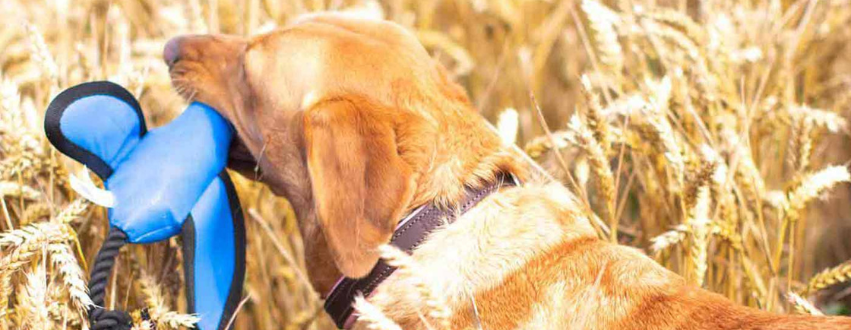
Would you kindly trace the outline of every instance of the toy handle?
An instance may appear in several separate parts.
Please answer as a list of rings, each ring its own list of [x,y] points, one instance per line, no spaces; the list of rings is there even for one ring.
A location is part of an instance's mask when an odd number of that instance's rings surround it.
[[[96,330],[127,330],[132,328],[132,319],[125,311],[109,311],[98,306],[104,306],[105,300],[106,288],[115,263],[115,260],[122,247],[127,244],[127,235],[119,229],[111,226],[109,232],[95,259],[90,276],[89,289],[89,294],[94,304],[89,309],[89,317],[91,329]]]

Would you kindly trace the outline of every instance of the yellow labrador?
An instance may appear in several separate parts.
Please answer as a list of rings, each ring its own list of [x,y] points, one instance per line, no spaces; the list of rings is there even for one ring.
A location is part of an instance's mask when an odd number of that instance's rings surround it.
[[[472,107],[463,89],[449,80],[443,68],[433,60],[412,34],[391,22],[363,20],[332,14],[313,15],[281,30],[251,38],[217,35],[183,36],[170,41],[163,52],[174,83],[184,96],[211,105],[233,123],[240,138],[232,152],[231,167],[246,172],[259,165],[263,181],[293,204],[305,242],[309,275],[317,291],[329,294],[332,315],[342,327],[352,320],[338,305],[348,306],[355,291],[368,291],[370,301],[405,329],[426,329],[420,315],[426,303],[410,293],[414,276],[398,272],[388,276],[389,268],[379,262],[378,246],[404,240],[421,269],[418,277],[446,299],[452,328],[528,329],[851,329],[851,318],[777,315],[736,305],[721,296],[690,285],[637,250],[599,240],[571,194],[559,185],[528,182],[518,187],[505,178],[529,179],[526,166],[518,162]],[[421,226],[413,237],[401,238],[400,232],[414,225]],[[450,219],[452,224],[434,224],[435,218]]]

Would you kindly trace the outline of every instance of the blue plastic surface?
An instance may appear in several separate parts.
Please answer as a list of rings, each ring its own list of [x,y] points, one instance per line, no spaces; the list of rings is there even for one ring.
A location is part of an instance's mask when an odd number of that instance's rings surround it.
[[[225,187],[221,179],[216,178],[192,210],[195,234],[195,252],[193,261],[195,274],[194,287],[206,289],[195,291],[195,309],[201,318],[199,325],[201,329],[216,329],[224,311],[235,267],[235,249],[234,228],[232,223],[227,221],[215,221],[216,219],[227,218],[232,211],[227,203],[221,203],[223,199],[227,199]]]
[[[116,84],[98,82],[80,85],[60,94],[49,107],[45,122],[46,132],[51,142],[61,151],[92,168],[101,167],[100,175],[107,175],[104,186],[115,195],[116,205],[108,210],[110,225],[125,231],[131,243],[149,243],[163,240],[182,233],[184,237],[184,254],[188,263],[186,268],[190,310],[202,317],[197,328],[203,330],[224,329],[240,295],[244,271],[244,227],[241,212],[225,169],[228,149],[234,132],[232,126],[213,109],[201,103],[193,103],[177,118],[167,125],[145,132],[141,111],[132,96]]]
[[[226,121],[210,107],[199,103],[193,103],[176,119],[167,125],[150,131],[137,145],[106,182],[107,188],[116,195],[117,204],[110,211],[111,224],[123,230],[133,243],[146,243],[159,241],[178,234],[189,211],[216,175],[225,168],[228,148],[232,137],[232,129]]]
[[[118,164],[137,144],[141,138],[140,133],[140,120],[132,106],[123,101],[107,95],[92,95],[74,101],[67,106],[60,120],[60,126],[65,136],[74,144],[84,147],[90,152],[98,156],[114,169]]]

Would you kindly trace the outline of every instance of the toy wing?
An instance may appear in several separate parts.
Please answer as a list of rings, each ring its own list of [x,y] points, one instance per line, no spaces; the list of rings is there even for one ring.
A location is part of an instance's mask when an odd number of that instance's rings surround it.
[[[244,221],[240,205],[225,167],[229,144],[233,133],[230,125],[210,107],[194,102],[176,119],[167,125],[148,132],[139,104],[128,91],[111,82],[92,82],[79,85],[62,92],[50,103],[45,118],[45,129],[48,139],[58,150],[92,169],[105,183],[106,188],[114,194],[116,203],[109,211],[110,226],[122,230],[130,243],[149,243],[163,240],[178,234],[183,236],[184,265],[189,310],[202,318],[197,327],[202,330],[225,329],[236,308],[241,293],[245,267],[245,244]]]

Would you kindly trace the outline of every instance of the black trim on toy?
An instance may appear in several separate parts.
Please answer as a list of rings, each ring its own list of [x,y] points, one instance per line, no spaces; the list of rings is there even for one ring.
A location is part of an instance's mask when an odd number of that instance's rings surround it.
[[[218,175],[224,184],[229,204],[234,232],[234,239],[235,249],[234,254],[235,262],[233,276],[221,318],[217,330],[231,329],[227,327],[237,308],[242,294],[245,272],[246,246],[245,242],[246,238],[244,215],[234,186],[226,170]],[[194,220],[190,214],[185,221],[181,232],[183,254],[187,303],[188,314],[195,313],[194,263],[195,255],[195,231]]]
[[[195,253],[195,243],[196,245],[194,220],[190,212],[185,220],[180,234],[181,240],[181,248],[183,255],[184,283],[186,287],[186,291],[187,313],[192,314],[196,313],[195,306],[195,273],[194,269]]]
[[[96,81],[81,84],[68,89],[58,94],[49,105],[45,114],[44,128],[48,140],[61,152],[78,161],[94,171],[102,180],[106,180],[114,170],[103,160],[89,151],[73,143],[64,136],[60,126],[61,119],[67,107],[76,101],[88,96],[102,95],[115,97],[132,107],[139,118],[140,138],[146,134],[147,128],[141,108],[138,102],[131,93],[119,85],[108,81]]]
[[[219,175],[225,186],[231,214],[233,221],[235,252],[234,250],[235,264],[234,271],[228,295],[218,329],[225,330],[231,319],[236,311],[241,298],[245,274],[246,260],[246,242],[245,221],[241,205],[234,186],[226,170],[223,170]]]

